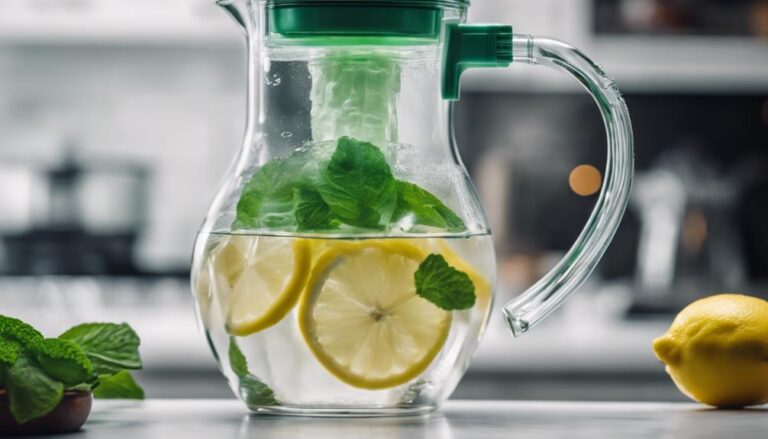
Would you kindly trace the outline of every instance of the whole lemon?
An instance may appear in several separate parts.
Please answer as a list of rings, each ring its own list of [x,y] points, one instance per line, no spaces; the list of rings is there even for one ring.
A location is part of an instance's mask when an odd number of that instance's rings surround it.
[[[666,364],[666,370],[680,390],[689,397],[702,403],[718,407],[729,408],[763,404],[768,402],[768,302],[758,298],[735,294],[720,294],[696,301],[689,305],[678,314],[667,333],[653,342],[653,348],[658,358]]]

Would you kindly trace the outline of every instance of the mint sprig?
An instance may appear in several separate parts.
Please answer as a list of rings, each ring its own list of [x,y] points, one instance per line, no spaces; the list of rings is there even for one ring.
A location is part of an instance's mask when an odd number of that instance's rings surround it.
[[[473,307],[476,301],[475,286],[467,274],[449,265],[443,256],[438,254],[430,254],[420,265],[414,275],[416,290],[417,294],[442,309],[448,311],[469,309]]]
[[[307,151],[295,153],[285,158],[272,160],[257,170],[245,186],[237,205],[234,227],[242,229],[265,229],[278,228],[284,231],[292,229],[303,232],[337,230],[345,227],[365,230],[386,231],[395,226],[411,230],[423,226],[454,232],[464,231],[466,227],[460,217],[435,196],[417,185],[396,179],[390,166],[380,148],[373,144],[341,136],[330,159],[320,163]]]
[[[143,391],[133,379],[127,369],[141,369],[141,361],[138,353],[139,339],[135,332],[126,324],[92,323],[75,326],[57,338],[46,339],[33,327],[17,319],[0,315],[0,388],[5,388],[9,397],[11,413],[20,424],[44,416],[56,407],[67,390],[93,391],[96,398],[123,398],[140,399],[144,396]]]

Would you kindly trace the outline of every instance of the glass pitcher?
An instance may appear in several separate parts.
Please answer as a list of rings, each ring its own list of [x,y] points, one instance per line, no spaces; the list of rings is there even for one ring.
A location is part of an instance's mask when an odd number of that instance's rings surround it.
[[[608,136],[608,156],[604,187],[584,231],[559,265],[521,296],[503,308],[513,335],[521,335],[549,314],[590,275],[613,236],[626,206],[633,169],[632,136],[627,109],[612,81],[583,54],[563,42],[513,34],[510,25],[465,25],[468,0],[219,0],[245,31],[249,58],[247,120],[243,145],[210,209],[195,246],[191,278],[199,317],[216,359],[235,392],[251,410],[285,414],[316,415],[388,415],[431,412],[447,399],[461,378],[484,331],[492,305],[496,279],[495,256],[485,215],[456,148],[452,131],[452,102],[458,99],[461,73],[470,67],[504,67],[513,62],[545,65],[571,74],[592,94],[603,116]]]

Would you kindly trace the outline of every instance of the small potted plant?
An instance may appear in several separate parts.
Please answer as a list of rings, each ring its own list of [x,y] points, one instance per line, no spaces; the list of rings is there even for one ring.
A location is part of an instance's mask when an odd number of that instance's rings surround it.
[[[128,371],[142,368],[138,348],[141,340],[128,324],[100,323],[89,323],[77,325],[55,338],[46,338],[33,327],[17,319],[0,315],[0,435],[43,434],[67,433],[79,430],[87,419],[90,412],[92,397],[120,399],[143,399],[144,393]]]

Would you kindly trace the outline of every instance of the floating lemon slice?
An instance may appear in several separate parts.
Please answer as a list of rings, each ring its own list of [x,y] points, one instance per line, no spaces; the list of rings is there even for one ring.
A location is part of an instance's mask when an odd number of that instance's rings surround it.
[[[317,260],[299,305],[299,322],[301,331],[308,345],[320,363],[337,378],[352,386],[365,389],[385,389],[406,383],[424,372],[443,347],[451,326],[452,315],[415,294],[414,275],[420,263],[428,255],[425,250],[402,240],[365,240],[357,243],[339,242],[332,244]]]
[[[212,262],[215,276],[226,280],[230,288],[222,288],[222,292],[228,290],[227,297],[219,298],[226,310],[227,329],[232,335],[245,336],[267,329],[282,320],[296,304],[306,281],[309,272],[310,260],[310,247],[306,240],[293,238],[236,236],[230,238],[212,253]]]
[[[196,302],[199,312],[199,314],[207,328],[208,325],[210,308],[211,304],[212,292],[210,276],[207,265],[203,265],[194,278],[192,285],[193,292],[196,298]]]

